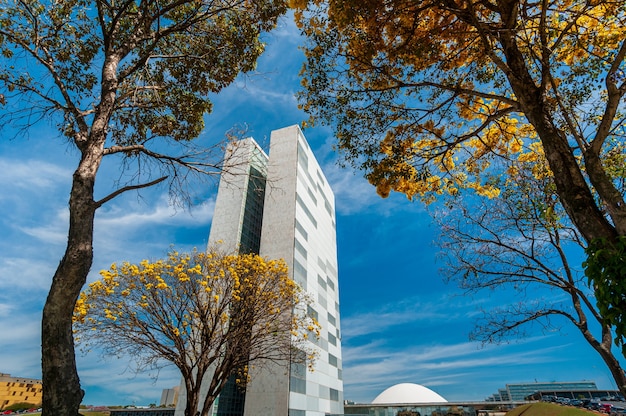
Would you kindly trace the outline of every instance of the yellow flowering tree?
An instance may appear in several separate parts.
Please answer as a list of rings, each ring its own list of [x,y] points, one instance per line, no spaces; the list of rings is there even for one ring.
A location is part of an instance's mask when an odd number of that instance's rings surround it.
[[[491,197],[499,192],[487,182],[495,161],[506,163],[518,159],[529,146],[541,146],[556,182],[558,194],[572,220],[588,240],[626,233],[626,203],[601,162],[623,138],[624,58],[626,54],[626,16],[624,3],[607,1],[551,0],[540,2],[521,0],[445,0],[437,2],[408,2],[403,0],[343,1],[329,0],[293,1],[297,20],[307,39],[301,98],[303,108],[311,114],[312,121],[331,124],[336,130],[339,146],[348,160],[362,168],[383,197],[393,190],[414,197],[430,197],[468,187]]]
[[[626,341],[626,303],[622,300],[626,285],[626,204],[624,193],[626,59],[626,2],[597,0],[444,0],[434,1],[378,0],[293,0],[298,24],[307,38],[301,106],[312,115],[310,122],[334,126],[339,148],[348,162],[361,169],[383,197],[394,191],[429,201],[467,188],[492,199],[502,191],[493,183],[515,171],[515,163],[536,162],[541,168],[537,175],[552,175],[556,197],[588,246],[587,274],[593,283],[604,319],[616,328],[618,343]]]
[[[185,416],[195,416],[197,411],[206,416],[212,404],[228,379],[234,377],[242,389],[248,381],[248,369],[269,362],[286,362],[294,357],[294,348],[305,353],[299,355],[310,361],[315,359],[315,351],[307,347],[307,337],[319,335],[319,324],[307,314],[308,297],[288,275],[286,264],[281,260],[268,260],[254,254],[227,255],[216,252],[183,254],[173,251],[167,259],[150,262],[145,260],[138,264],[124,263],[101,272],[101,279],[90,284],[87,290],[81,293],[74,312],[74,328],[79,343],[100,348],[106,354],[126,354],[134,357],[140,368],[173,363],[181,371],[187,393]],[[207,394],[203,397],[199,394],[204,379]]]

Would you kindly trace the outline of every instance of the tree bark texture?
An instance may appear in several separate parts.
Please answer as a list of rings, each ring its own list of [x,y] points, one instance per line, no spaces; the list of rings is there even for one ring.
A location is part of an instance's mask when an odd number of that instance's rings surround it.
[[[197,387],[201,385],[200,381],[192,384],[192,376],[190,375],[183,378],[186,385],[186,404],[184,412],[185,416],[196,416],[196,409],[198,408],[199,394],[199,387]],[[199,380],[203,380],[200,377]]]
[[[66,251],[54,275],[50,291],[43,310],[42,329],[43,416],[76,416],[84,393],[81,389],[75,361],[75,353],[72,329],[72,319],[74,306],[91,267],[93,258],[93,224],[95,212],[93,197],[93,188],[95,175],[84,175],[80,167],[75,173],[70,199],[70,224]]]
[[[94,187],[98,170],[102,161],[107,134],[107,126],[114,107],[117,87],[117,78],[116,71],[118,60],[109,56],[105,61],[102,73],[102,98],[96,110],[91,128],[80,118],[81,129],[74,140],[81,153],[81,159],[74,173],[69,202],[69,227],[66,251],[53,277],[51,288],[44,307],[42,319],[42,369],[43,391],[42,416],[77,416],[84,392],[81,388],[76,365],[72,321],[75,304],[85,283],[93,261],[93,241],[95,213],[98,206],[94,199]]]
[[[558,194],[563,205],[570,218],[584,237],[589,242],[598,238],[606,238],[611,240],[617,237],[616,229],[606,218],[598,207],[590,188],[582,173],[565,134],[554,124],[552,116],[542,88],[537,86],[526,65],[523,54],[518,48],[513,31],[503,33],[500,37],[501,42],[508,67],[505,72],[512,88],[519,101],[522,110],[528,120],[535,128],[543,146],[546,158],[550,168],[554,174],[554,179]],[[506,2],[502,1],[502,21],[516,21],[513,17],[517,6],[516,1]]]
[[[626,374],[617,358],[612,352],[613,338],[610,326],[604,324],[603,329],[602,340],[600,341],[593,336],[587,328],[581,331],[584,337],[587,341],[598,353],[607,366],[618,388],[622,395],[626,394]]]
[[[42,368],[43,390],[42,416],[76,416],[84,394],[81,388],[76,365],[74,341],[72,329],[72,320],[75,303],[85,283],[93,262],[93,239],[95,214],[97,206],[94,200],[94,186],[97,174],[103,155],[105,132],[102,130],[81,136],[86,140],[75,139],[81,151],[81,160],[73,176],[73,181],[69,201],[69,227],[66,251],[53,277],[52,285],[44,306],[42,321]]]

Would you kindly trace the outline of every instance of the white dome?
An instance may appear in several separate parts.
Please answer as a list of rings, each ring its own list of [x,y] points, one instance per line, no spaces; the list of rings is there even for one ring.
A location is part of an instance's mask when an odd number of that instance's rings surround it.
[[[393,404],[416,403],[435,403],[448,402],[443,397],[431,390],[421,385],[410,383],[401,383],[390,387],[385,390],[376,397],[372,403],[373,404]]]

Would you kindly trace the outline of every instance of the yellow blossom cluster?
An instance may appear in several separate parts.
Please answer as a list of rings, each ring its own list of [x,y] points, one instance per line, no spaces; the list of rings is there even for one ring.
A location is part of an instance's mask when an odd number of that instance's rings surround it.
[[[558,60],[569,67],[583,62],[590,57],[608,57],[611,52],[618,49],[626,34],[626,27],[619,17],[621,15],[619,2],[578,2],[570,0],[559,1],[560,9],[548,15],[547,25],[556,33],[561,33],[561,43],[555,43],[555,54]]]
[[[521,169],[528,170],[538,179],[552,176],[543,153],[537,131],[541,132],[544,141],[552,135],[565,139],[574,158],[592,141],[604,135],[622,140],[623,113],[617,109],[623,81],[623,44],[626,37],[626,10],[623,2],[570,0],[520,1],[511,8],[494,7],[488,2],[465,2],[463,7],[444,7],[439,3],[408,2],[397,0],[366,2],[351,0],[336,2],[313,1],[293,1],[296,20],[311,42],[305,49],[303,106],[311,115],[311,122],[322,121],[336,126],[339,149],[345,151],[346,160],[365,171],[368,179],[384,198],[394,191],[429,202],[443,194],[455,194],[463,188],[491,198],[499,194],[495,184],[516,178]],[[605,158],[609,145],[605,144],[601,152]]]
[[[369,181],[377,187],[377,192],[384,197],[388,196],[391,190],[402,193],[410,199],[418,197],[427,202],[433,201],[437,196],[445,193],[453,195],[460,189],[472,189],[479,195],[491,198],[497,197],[501,191],[493,185],[483,183],[480,179],[489,176],[492,159],[497,156],[502,160],[513,160],[517,159],[521,162],[528,162],[533,158],[538,161],[541,157],[540,144],[534,140],[535,135],[531,127],[515,118],[510,117],[491,124],[475,137],[447,150],[445,143],[438,139],[428,138],[415,141],[403,140],[395,143],[393,134],[389,133],[381,145],[381,153],[386,156],[376,165],[368,176]],[[546,165],[538,162],[534,170],[546,173]],[[416,166],[416,161],[428,160],[430,164]],[[516,168],[512,164],[507,172],[513,174]],[[459,155],[468,155],[461,160]]]
[[[533,142],[528,147],[526,151],[522,152],[518,155],[517,162],[530,166],[532,174],[536,179],[542,179],[553,176],[553,174],[548,165],[541,142]]]
[[[242,336],[236,331],[245,331],[247,337],[254,338],[254,331],[265,329],[265,334],[283,333],[292,339],[295,344],[312,336],[319,337],[320,327],[318,322],[306,313],[306,305],[313,302],[290,277],[287,265],[284,260],[270,260],[254,254],[221,254],[212,252],[184,254],[172,250],[166,259],[153,261],[144,260],[136,264],[126,262],[121,265],[113,264],[109,270],[102,270],[100,279],[90,284],[80,296],[75,308],[74,319],[75,327],[84,334],[86,329],[115,333],[119,336],[132,335],[137,338],[142,338],[137,332],[151,339],[166,339],[173,343],[182,344],[197,342],[189,337],[198,336],[209,333],[216,337]],[[247,377],[243,371],[239,378],[243,384]]]

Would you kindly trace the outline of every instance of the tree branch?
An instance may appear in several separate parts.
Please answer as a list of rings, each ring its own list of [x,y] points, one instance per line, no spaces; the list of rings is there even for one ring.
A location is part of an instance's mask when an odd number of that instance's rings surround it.
[[[146,183],[134,185],[130,185],[120,188],[112,193],[111,193],[105,197],[94,203],[96,208],[97,209],[105,203],[109,201],[123,193],[128,191],[133,190],[145,188],[155,185],[167,179],[167,175],[162,177]]]

